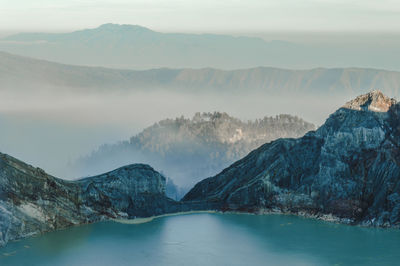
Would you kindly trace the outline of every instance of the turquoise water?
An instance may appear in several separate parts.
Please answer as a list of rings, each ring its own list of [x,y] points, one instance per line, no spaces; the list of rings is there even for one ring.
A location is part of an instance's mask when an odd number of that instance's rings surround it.
[[[316,220],[284,215],[259,215],[209,214],[202,213],[159,218],[144,224],[124,224],[113,222],[106,222],[76,227],[10,243],[5,247],[0,249],[0,266],[13,265],[64,265],[68,266],[79,265],[200,265],[309,265],[400,265],[400,230],[391,230],[346,226]]]

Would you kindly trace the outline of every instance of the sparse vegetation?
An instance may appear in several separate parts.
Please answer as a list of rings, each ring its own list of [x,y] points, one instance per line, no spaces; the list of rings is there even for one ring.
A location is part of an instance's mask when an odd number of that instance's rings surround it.
[[[243,157],[252,150],[265,143],[279,138],[298,137],[315,128],[314,125],[294,116],[284,114],[273,117],[268,117],[245,122],[221,112],[212,113],[196,113],[192,119],[181,116],[175,119],[165,119],[145,129],[140,133],[126,141],[104,145],[90,155],[77,161],[74,166],[81,175],[92,174],[93,168],[97,171],[106,171],[116,167],[135,162],[149,163],[167,176],[172,178],[177,185],[187,188],[203,178],[213,175],[237,160]],[[172,188],[173,183],[168,186],[170,191],[176,191]],[[176,198],[177,194],[168,193],[171,197]],[[179,197],[184,193],[177,188]]]

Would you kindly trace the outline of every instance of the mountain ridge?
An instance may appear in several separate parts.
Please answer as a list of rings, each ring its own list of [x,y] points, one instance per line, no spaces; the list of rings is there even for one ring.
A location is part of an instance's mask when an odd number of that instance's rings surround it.
[[[248,69],[228,70],[223,70],[211,68],[193,69],[178,69],[164,68],[145,70],[125,70],[85,66],[75,66],[13,55],[9,53],[0,52],[0,79],[3,89],[9,86],[27,88],[38,86],[46,87],[52,89],[61,88],[83,92],[106,91],[138,91],[162,89],[175,90],[182,92],[198,93],[200,91],[229,92],[233,91],[251,93],[263,92],[271,94],[283,93],[296,94],[310,93],[321,94],[364,93],[365,88],[379,88],[387,94],[400,97],[400,72],[375,69],[353,68],[316,68],[308,70],[294,70],[269,67],[260,67]]]
[[[315,131],[307,133],[304,137],[296,139],[281,139],[265,144],[213,177],[208,178],[200,182],[184,196],[183,201],[196,203],[200,208],[226,211],[259,212],[279,212],[310,216],[324,219],[328,217],[339,222],[369,226],[400,227],[400,104],[385,96],[378,90],[361,96],[350,102],[360,104],[393,103],[387,112],[366,108],[358,110],[342,107],[332,114],[322,126]]]
[[[79,30],[65,33],[22,33],[5,37],[0,39],[0,50],[70,64],[97,66],[97,65],[125,69],[144,69],[164,67],[179,68],[186,68],[213,67],[221,69],[235,69],[266,65],[284,68],[294,68],[307,69],[320,66],[342,67],[355,66],[369,67],[374,66],[379,68],[400,70],[398,62],[397,50],[389,44],[384,50],[381,45],[373,42],[368,52],[353,43],[344,41],[340,46],[330,44],[323,46],[317,43],[293,42],[285,40],[279,40],[271,41],[257,37],[236,36],[225,34],[162,33],[137,25],[126,25],[106,24],[96,28]]]
[[[0,49],[25,55],[34,55],[38,57],[70,64],[77,62],[81,65],[99,65],[128,68],[134,68],[177,67],[183,63],[182,67],[196,66],[200,60],[205,67],[208,59],[217,58],[224,60],[219,53],[214,53],[215,49],[224,54],[228,55],[241,50],[243,46],[250,46],[254,48],[263,49],[264,46],[277,46],[255,37],[236,37],[228,35],[208,34],[173,33],[162,33],[137,25],[104,24],[97,28],[74,31],[66,33],[20,33],[0,39]],[[181,54],[185,50],[185,60]],[[100,52],[103,58],[97,57]],[[78,50],[82,55],[77,56]],[[204,55],[199,57],[198,53]]]
[[[234,36],[226,34],[197,33],[177,33],[171,32],[165,33],[153,30],[147,27],[139,25],[125,24],[105,23],[95,28],[91,28],[79,30],[74,31],[65,33],[42,33],[38,32],[28,33],[23,33],[25,32],[9,35],[0,39],[12,41],[21,40],[36,40],[37,36],[41,36],[46,37],[52,39],[56,39],[61,36],[71,36],[76,35],[81,36],[88,33],[91,34],[95,34],[107,32],[112,33],[131,33],[129,32],[136,33],[138,32],[143,33],[147,33],[155,35],[168,36],[178,36],[176,35],[192,37],[210,36],[222,38],[237,39],[245,39],[268,43],[262,39],[258,37],[238,36]],[[276,40],[270,42],[283,42],[288,43],[290,42]]]

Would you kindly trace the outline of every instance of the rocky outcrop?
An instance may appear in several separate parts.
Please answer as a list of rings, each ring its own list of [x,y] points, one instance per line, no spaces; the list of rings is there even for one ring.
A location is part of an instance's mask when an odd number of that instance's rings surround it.
[[[340,221],[365,225],[395,227],[400,227],[400,104],[377,91],[372,91],[348,103],[331,115],[318,130],[307,133],[304,137],[297,139],[281,139],[266,144],[255,150],[217,175],[199,182],[182,200],[196,204],[197,208],[242,211],[249,212],[274,211],[303,214],[319,217],[334,216]]]
[[[179,204],[165,196],[165,178],[160,174],[147,165],[137,164],[126,166],[104,174],[75,181],[66,181],[49,175],[39,168],[35,168],[5,154],[0,154],[0,246],[11,240],[35,234],[80,224],[89,223],[112,218],[124,218],[145,217],[179,211]]]

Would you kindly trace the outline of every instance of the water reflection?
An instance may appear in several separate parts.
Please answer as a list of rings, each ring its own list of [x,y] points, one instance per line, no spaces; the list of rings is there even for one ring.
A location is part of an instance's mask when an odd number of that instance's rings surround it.
[[[299,217],[286,215],[270,215],[266,216],[250,215],[225,215],[224,222],[234,224],[240,227],[246,228],[248,233],[262,242],[267,242],[271,244],[270,248],[276,252],[280,253],[295,254],[307,254],[317,259],[320,263],[328,265],[397,265],[400,258],[398,251],[400,248],[400,231],[395,229],[369,228],[337,224]]]
[[[204,213],[160,218],[144,224],[123,224],[112,222],[106,222],[83,226],[55,232],[13,243],[0,250],[0,265],[171,265],[177,266],[182,265],[397,265],[400,258],[398,251],[400,247],[400,232],[396,230],[373,229],[340,225],[291,216],[277,215],[255,216],[257,215],[209,214]]]

